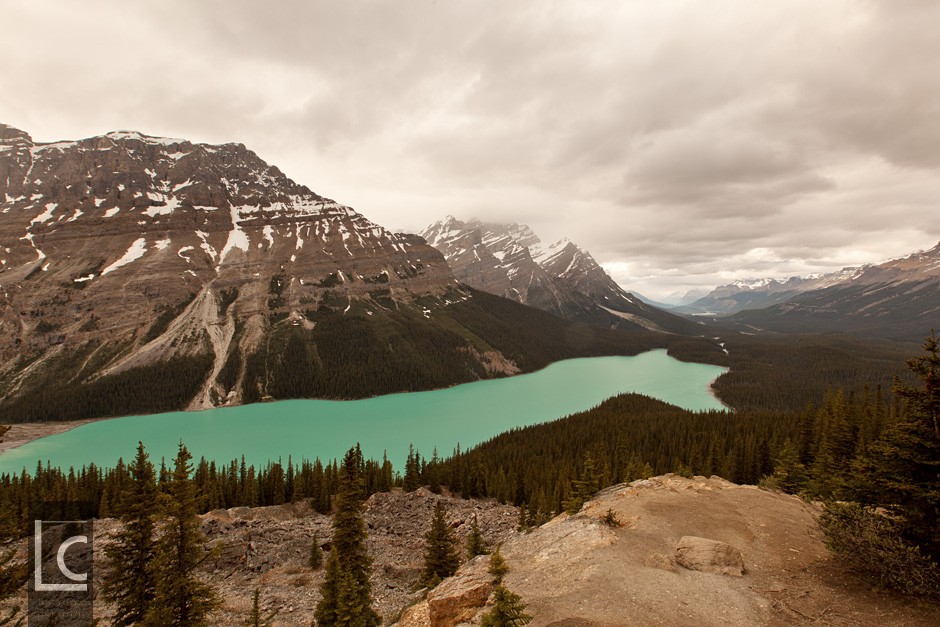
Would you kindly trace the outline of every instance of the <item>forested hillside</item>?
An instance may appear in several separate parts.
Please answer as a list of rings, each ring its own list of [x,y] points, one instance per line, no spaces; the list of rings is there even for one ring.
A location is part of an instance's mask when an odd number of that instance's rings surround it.
[[[284,319],[272,321],[267,337],[242,363],[240,351],[230,350],[215,380],[223,397],[237,390],[244,402],[292,398],[360,398],[389,393],[433,389],[481,379],[537,370],[559,359],[606,355],[632,355],[655,348],[665,348],[672,337],[645,331],[612,330],[564,320],[548,313],[466,287],[445,297],[428,297],[413,305],[356,301],[309,312],[303,324]],[[94,342],[65,352],[30,379],[26,392],[0,401],[0,414],[9,422],[64,420],[184,410],[212,372],[213,354],[207,340],[202,352],[87,380],[83,377],[99,360],[112,358],[115,350]]]
[[[842,334],[778,336],[724,333],[718,338],[675,338],[669,345],[668,353],[679,360],[714,364],[730,368],[729,372],[721,375],[713,385],[716,394],[727,405],[738,410],[797,411],[819,402],[830,388],[841,388],[848,392],[861,393],[865,387],[889,389],[895,377],[911,383],[916,378],[904,364],[909,356],[918,352],[919,344],[868,339]]]

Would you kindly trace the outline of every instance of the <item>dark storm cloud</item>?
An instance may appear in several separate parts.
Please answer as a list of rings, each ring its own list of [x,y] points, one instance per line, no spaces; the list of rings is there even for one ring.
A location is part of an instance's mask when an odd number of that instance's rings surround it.
[[[446,214],[528,222],[548,239],[566,235],[592,250],[620,282],[653,296],[741,276],[821,271],[907,252],[940,240],[935,213],[940,186],[940,57],[940,5],[930,1],[800,0],[785,1],[541,2],[536,0],[463,2],[447,0],[256,3],[245,0],[56,3],[34,0],[6,3],[4,36],[0,41],[0,120],[22,127],[40,140],[85,136],[122,128],[212,142],[241,141],[302,183],[354,206],[383,225],[415,230]]]

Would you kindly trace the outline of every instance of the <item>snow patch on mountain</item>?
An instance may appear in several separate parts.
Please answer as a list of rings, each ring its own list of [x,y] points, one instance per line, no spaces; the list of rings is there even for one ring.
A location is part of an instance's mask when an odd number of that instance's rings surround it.
[[[244,252],[248,252],[250,244],[247,233],[242,229],[239,223],[241,210],[250,209],[258,209],[256,208],[244,208],[232,207],[231,212],[232,228],[229,232],[228,239],[219,256],[219,266],[223,263],[229,252],[236,248],[243,250]]]
[[[101,273],[102,277],[120,268],[130,264],[143,256],[147,250],[145,238],[141,237],[134,241],[122,257],[105,268]]]

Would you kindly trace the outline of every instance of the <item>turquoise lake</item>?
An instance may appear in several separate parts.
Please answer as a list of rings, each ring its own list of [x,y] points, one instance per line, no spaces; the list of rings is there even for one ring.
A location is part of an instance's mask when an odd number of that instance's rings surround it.
[[[385,451],[400,472],[410,443],[428,458],[435,446],[441,454],[449,455],[458,443],[465,449],[510,429],[552,420],[593,407],[609,397],[628,391],[643,394],[692,410],[724,409],[710,391],[710,383],[727,369],[710,365],[680,362],[667,355],[665,350],[655,350],[635,356],[574,359],[558,362],[536,372],[507,378],[475,382],[433,391],[397,394],[352,401],[293,400],[205,410],[117,418],[90,423],[60,434],[39,439],[0,455],[0,474],[35,469],[38,459],[63,468],[80,467],[91,462],[107,467],[133,456],[138,440],[142,441],[156,464],[164,456],[169,464],[181,439],[197,459],[204,457],[224,464],[245,454],[246,461],[256,465],[279,459],[334,459],[359,441],[365,456],[380,459]]]

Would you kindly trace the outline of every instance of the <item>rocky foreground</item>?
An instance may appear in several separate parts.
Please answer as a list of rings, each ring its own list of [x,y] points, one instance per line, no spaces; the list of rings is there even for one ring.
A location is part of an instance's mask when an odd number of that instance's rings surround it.
[[[672,474],[609,488],[587,503],[577,516],[563,515],[527,534],[516,534],[504,543],[501,551],[511,569],[504,583],[525,600],[533,626],[596,627],[639,625],[784,625],[788,624],[859,625],[936,625],[940,610],[935,604],[920,603],[873,590],[834,564],[813,521],[818,510],[793,497],[748,486],[738,486],[717,477],[687,479]],[[404,611],[399,627],[479,624],[492,584],[485,559],[477,558],[430,593],[426,600]],[[601,521],[610,508],[623,526],[614,528]]]
[[[314,512],[306,503],[289,503],[280,506],[215,510],[202,516],[202,530],[208,536],[209,554],[203,566],[203,575],[222,596],[223,607],[212,615],[212,624],[229,627],[244,624],[250,614],[253,590],[259,589],[262,608],[273,626],[310,626],[325,570],[309,568],[308,561],[312,539],[315,533],[323,550],[330,550],[331,518]],[[411,494],[399,490],[372,495],[366,503],[365,520],[369,534],[368,545],[373,561],[372,585],[375,607],[388,623],[396,618],[402,608],[421,600],[423,594],[417,585],[423,565],[424,538],[436,501],[444,500],[450,526],[462,544],[469,533],[472,518],[475,514],[488,545],[494,546],[515,534],[518,512],[517,508],[492,501],[467,500],[434,494],[422,487]],[[120,526],[116,519],[95,520],[95,564],[105,564],[104,549]],[[113,610],[99,595],[95,601],[95,616],[107,625]],[[0,603],[0,616],[12,605],[26,606],[25,587],[17,596]],[[19,548],[19,559],[25,559],[27,549],[25,539]]]
[[[418,589],[426,531],[435,502],[444,500],[451,528],[463,543],[475,514],[490,546],[500,544],[510,569],[504,583],[523,598],[533,626],[596,627],[639,625],[780,625],[813,624],[848,626],[882,625],[936,626],[940,607],[873,590],[833,562],[813,521],[818,510],[797,498],[748,486],[738,486],[717,477],[688,479],[671,474],[604,489],[575,516],[562,515],[527,534],[515,531],[518,509],[491,501],[478,501],[435,495],[424,489],[377,494],[368,499],[365,517],[374,564],[372,582],[375,605],[386,623],[407,627],[478,625],[491,600],[493,585],[485,556],[471,561],[429,593]],[[324,571],[307,566],[311,538],[316,533],[324,550],[329,550],[330,518],[312,511],[305,503],[214,511],[201,517],[211,548],[202,573],[220,591],[224,607],[212,617],[214,625],[243,625],[250,611],[252,592],[259,588],[264,612],[273,626],[310,626]],[[103,563],[101,552],[119,523],[107,518],[95,522],[97,564]],[[99,598],[94,612],[106,625],[112,609]],[[623,525],[616,528],[602,522],[609,509]],[[25,603],[25,591],[2,606]]]

